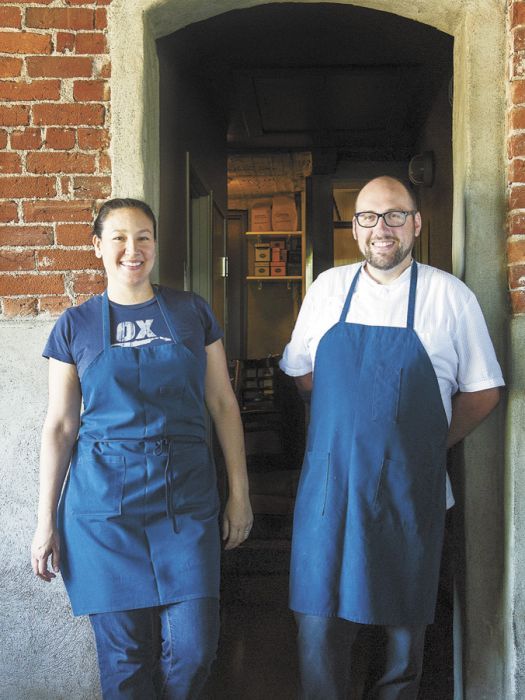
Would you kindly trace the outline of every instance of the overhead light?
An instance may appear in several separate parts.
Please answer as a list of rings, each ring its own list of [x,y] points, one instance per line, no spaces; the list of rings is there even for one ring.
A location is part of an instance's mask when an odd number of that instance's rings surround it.
[[[433,151],[426,151],[421,154],[413,156],[409,163],[408,172],[409,178],[412,183],[416,185],[421,185],[429,187],[432,186],[434,179],[435,168]]]

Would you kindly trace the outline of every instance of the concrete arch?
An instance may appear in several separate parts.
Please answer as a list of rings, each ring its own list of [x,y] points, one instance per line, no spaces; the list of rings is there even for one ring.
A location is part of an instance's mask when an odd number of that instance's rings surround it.
[[[505,159],[505,16],[506,0],[377,0],[340,3],[393,13],[434,27],[454,37],[453,174],[454,178],[453,258],[454,272],[465,280],[478,296],[500,354],[503,358],[506,333],[506,309],[504,251],[504,221],[506,206]],[[457,660],[457,698],[518,698],[513,684],[514,658],[511,624],[511,596],[504,573],[490,579],[495,566],[506,570],[503,480],[495,466],[503,462],[503,429],[501,412],[464,443],[465,496],[464,505],[467,560],[463,663]],[[110,5],[109,39],[112,66],[111,139],[114,195],[142,196],[158,209],[159,189],[159,79],[155,40],[193,23],[221,13],[263,5],[265,0],[219,0],[210,4],[195,0],[115,0]],[[493,533],[486,533],[485,520],[487,512],[494,523]]]

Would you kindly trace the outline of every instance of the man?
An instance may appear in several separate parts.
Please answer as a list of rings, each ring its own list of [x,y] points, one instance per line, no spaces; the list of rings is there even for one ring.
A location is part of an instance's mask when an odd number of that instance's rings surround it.
[[[497,405],[503,380],[479,305],[471,291],[453,275],[412,261],[412,249],[422,227],[414,197],[404,184],[388,176],[371,180],[358,194],[352,231],[365,262],[332,269],[321,274],[306,294],[290,343],[286,347],[280,367],[294,378],[302,395],[312,394],[308,441],[295,508],[291,566],[290,605],[297,619],[302,698],[336,700],[346,698],[352,644],[362,624],[384,625],[387,637],[387,666],[372,695],[383,700],[416,698],[420,679],[425,630],[434,617],[446,506],[453,502],[445,470],[446,450],[474,429]]]

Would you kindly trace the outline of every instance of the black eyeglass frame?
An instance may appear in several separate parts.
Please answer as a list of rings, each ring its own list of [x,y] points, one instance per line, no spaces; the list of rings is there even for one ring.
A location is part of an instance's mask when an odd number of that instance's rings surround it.
[[[360,226],[364,228],[372,228],[378,224],[380,218],[383,218],[385,225],[391,228],[395,228],[403,226],[406,222],[409,215],[415,215],[418,210],[398,210],[390,210],[386,212],[380,213],[375,212],[367,210],[355,213],[354,216],[355,219]],[[386,216],[393,213],[402,214],[405,216],[403,223],[398,224],[389,224],[386,220]],[[377,217],[376,221],[372,224],[360,224],[358,217],[362,214],[373,214]]]

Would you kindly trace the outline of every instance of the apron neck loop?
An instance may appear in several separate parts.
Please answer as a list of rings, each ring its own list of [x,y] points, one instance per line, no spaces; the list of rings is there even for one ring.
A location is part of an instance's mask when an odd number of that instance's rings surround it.
[[[418,271],[416,261],[414,260],[411,266],[411,271],[410,286],[408,306],[407,319],[407,328],[412,329],[413,331],[414,326],[415,306]]]
[[[359,276],[361,272],[362,266],[359,267],[353,279],[348,293],[343,307],[339,321],[340,323],[344,323],[348,314],[349,309],[351,300],[355,290]]]
[[[168,311],[160,290],[158,286],[153,286],[154,291],[156,300],[159,306],[160,310],[172,339],[175,344],[181,342],[180,338],[176,331],[175,327],[170,319]]]
[[[111,346],[110,327],[111,329],[110,320],[110,310],[107,288],[102,295],[102,322],[103,344],[104,350],[106,350]]]

